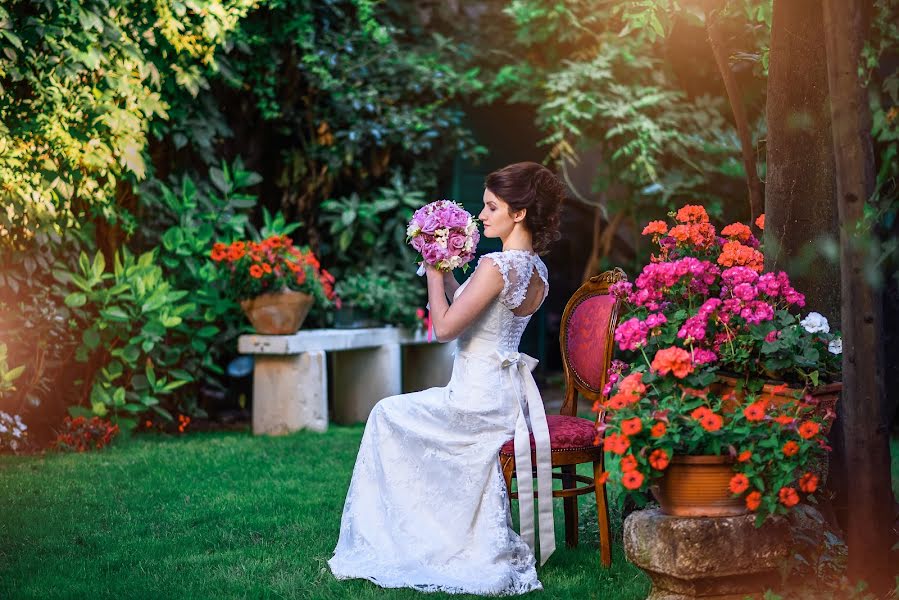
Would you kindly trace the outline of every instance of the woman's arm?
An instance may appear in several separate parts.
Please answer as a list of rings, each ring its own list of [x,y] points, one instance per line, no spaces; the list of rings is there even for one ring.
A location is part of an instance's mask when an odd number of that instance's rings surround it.
[[[473,274],[465,290],[450,307],[448,303],[443,273],[426,264],[431,320],[437,339],[442,342],[449,341],[458,337],[502,291],[504,282],[498,268],[492,260],[481,261]]]
[[[449,302],[452,303],[456,290],[460,287],[460,283],[456,280],[453,270],[445,272],[443,277],[444,283],[445,294]]]

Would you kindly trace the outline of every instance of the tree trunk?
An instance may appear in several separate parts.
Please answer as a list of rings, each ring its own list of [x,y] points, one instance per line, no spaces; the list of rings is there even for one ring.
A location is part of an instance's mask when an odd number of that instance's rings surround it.
[[[762,187],[757,173],[755,151],[752,141],[748,119],[736,79],[731,71],[727,52],[714,15],[707,13],[705,19],[707,32],[711,48],[718,68],[723,80],[741,145],[741,153],[747,180],[751,220],[753,221],[764,211],[764,203]]]
[[[836,188],[822,7],[819,0],[774,0],[768,74],[766,114],[767,122],[767,177],[765,185],[765,270],[785,270],[796,288],[805,294],[807,308],[823,313],[836,328],[840,322],[840,272],[838,263],[820,259],[815,243],[825,236],[835,241],[839,239],[836,203]],[[834,449],[830,463],[828,487],[833,493],[831,518],[835,516],[841,528],[846,528],[848,488],[844,449],[840,426],[831,429],[831,444]]]
[[[841,227],[840,252],[841,270],[843,357],[843,424],[848,472],[851,478],[847,535],[850,578],[867,581],[874,593],[883,594],[890,588],[890,528],[893,522],[888,428],[883,415],[884,397],[881,296],[878,290],[872,289],[864,275],[866,257],[864,239],[863,210],[874,188],[874,166],[870,116],[866,90],[859,84],[858,69],[865,32],[864,0],[824,0],[825,36],[834,148],[840,149],[835,156],[838,216]]]

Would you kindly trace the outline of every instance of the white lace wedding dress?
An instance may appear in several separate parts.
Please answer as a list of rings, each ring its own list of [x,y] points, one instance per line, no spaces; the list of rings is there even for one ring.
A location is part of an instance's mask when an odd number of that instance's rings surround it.
[[[518,343],[531,315],[517,316],[512,312],[523,303],[535,272],[543,282],[543,301],[548,291],[546,266],[536,254],[524,251],[506,251],[483,256],[497,264],[505,282],[501,294],[461,336],[449,386],[386,398],[375,406],[367,422],[345,504],[338,543],[329,565],[337,579],[365,578],[385,588],[408,587],[420,590],[487,595],[513,595],[540,589],[533,546],[533,511],[521,510],[522,537],[513,530],[505,483],[497,460],[500,447],[514,435],[516,439],[516,461],[522,478],[531,472],[528,435],[530,424],[537,441],[540,547],[543,562],[554,549],[551,494],[545,493],[549,471],[548,433],[542,403],[530,372],[537,361],[517,352]],[[519,482],[523,497],[521,507],[528,506],[528,495],[533,493],[532,483]],[[465,289],[465,283],[455,292],[457,297]]]

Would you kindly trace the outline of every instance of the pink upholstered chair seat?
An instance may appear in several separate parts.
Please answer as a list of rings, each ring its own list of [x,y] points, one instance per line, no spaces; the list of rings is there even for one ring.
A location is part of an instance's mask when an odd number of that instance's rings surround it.
[[[547,415],[551,446],[553,452],[564,450],[569,450],[595,447],[594,441],[596,434],[595,421],[579,417],[560,415]],[[514,456],[514,440],[510,440],[501,447],[500,454]],[[531,434],[530,439],[532,453],[535,446],[534,438]]]

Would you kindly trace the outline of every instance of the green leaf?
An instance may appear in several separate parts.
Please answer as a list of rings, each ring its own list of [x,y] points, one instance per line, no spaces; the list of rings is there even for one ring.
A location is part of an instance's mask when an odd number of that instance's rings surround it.
[[[113,393],[112,398],[114,406],[123,406],[125,403],[125,388],[121,387],[117,387]]]
[[[77,308],[85,305],[87,301],[87,298],[85,294],[80,292],[70,293],[65,299],[64,302],[68,307],[73,308]]]
[[[93,326],[83,332],[82,336],[82,340],[84,344],[88,349],[92,350],[96,348],[99,344],[100,340],[100,336],[97,330]]]
[[[102,417],[106,415],[108,411],[106,405],[101,402],[94,402],[92,405],[92,410],[95,415]]]
[[[97,252],[94,259],[91,269],[92,274],[95,279],[100,279],[104,272],[106,264],[105,259],[102,252]]]
[[[128,314],[121,308],[117,306],[113,306],[99,311],[100,315],[111,321],[118,322],[128,322],[130,318]]]

